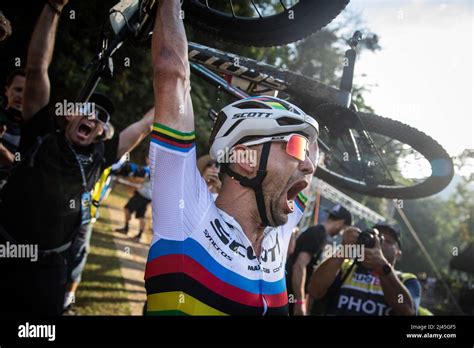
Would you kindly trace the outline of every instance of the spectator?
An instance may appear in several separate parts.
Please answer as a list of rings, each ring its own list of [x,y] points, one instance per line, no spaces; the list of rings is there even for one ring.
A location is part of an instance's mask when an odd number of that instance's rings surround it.
[[[90,221],[91,191],[101,171],[116,161],[125,153],[130,151],[150,133],[154,114],[153,108],[140,120],[131,125],[107,142],[98,139],[102,134],[113,110],[113,104],[105,96],[95,95],[91,100],[97,111],[87,117],[79,113],[64,115],[65,125],[63,129],[56,129],[53,118],[48,107],[50,103],[50,87],[48,68],[52,58],[56,31],[61,11],[68,0],[49,0],[45,5],[34,29],[28,50],[26,79],[23,103],[23,122],[20,145],[22,160],[13,172],[3,190],[0,206],[0,243],[8,242],[14,245],[26,245],[33,249],[36,245],[38,258],[35,263],[28,259],[0,259],[2,279],[0,283],[0,306],[3,315],[18,313],[53,315],[62,313],[66,289],[67,267],[67,253],[79,228]]]
[[[91,214],[92,220],[87,224],[81,225],[78,232],[73,241],[67,256],[67,282],[66,293],[64,301],[64,310],[63,315],[75,315],[76,313],[74,308],[75,300],[75,295],[81,281],[83,272],[90,249],[90,242],[92,234],[93,226],[98,216],[98,208],[101,201],[101,192],[108,176],[110,172],[110,167],[103,171],[101,178],[95,185],[92,194]],[[114,128],[112,124],[108,122],[106,130],[102,136],[104,141],[112,139],[114,132]]]
[[[289,258],[287,264],[287,282],[288,294],[293,296],[293,301],[289,301],[289,305],[290,315],[306,315],[311,308],[311,304],[307,295],[310,278],[317,263],[321,256],[325,246],[334,236],[338,235],[341,231],[352,223],[352,217],[350,212],[345,208],[338,204],[329,213],[327,221],[321,225],[311,226],[299,236],[296,242],[294,253]]]
[[[5,185],[15,158],[20,142],[20,137],[22,118],[23,90],[24,90],[26,72],[22,69],[18,69],[11,72],[7,77],[5,85],[6,107],[0,110],[0,177],[0,189]]]
[[[421,294],[420,284],[415,275],[401,272],[395,270],[395,265],[401,254],[400,232],[391,226],[379,224],[374,226],[373,235],[375,244],[373,248],[363,248],[363,259],[360,263],[352,259],[336,256],[329,258],[317,267],[312,277],[309,292],[314,298],[322,300],[325,306],[324,314],[329,315],[367,315],[371,316],[396,315],[417,315]],[[349,228],[344,231],[342,245],[357,245],[360,232],[357,228]],[[382,240],[379,236],[384,236]]]
[[[146,156],[146,166],[140,166],[132,163],[127,166],[131,169],[129,176],[136,177],[143,177],[144,181],[142,187],[135,191],[134,195],[128,201],[124,208],[125,226],[115,230],[115,231],[127,234],[129,230],[129,222],[133,213],[135,213],[135,217],[139,220],[139,233],[133,238],[139,241],[146,227],[146,220],[145,216],[147,208],[151,200],[151,192],[149,160],[148,156]]]
[[[212,194],[215,200],[219,193],[222,184],[219,178],[219,172],[220,166],[218,162],[214,160],[212,160],[210,155],[205,155],[198,158],[197,165],[198,169],[208,186],[209,190]]]
[[[293,230],[291,235],[287,253],[287,259],[294,253],[296,245],[296,241],[300,233],[299,227],[295,227]]]

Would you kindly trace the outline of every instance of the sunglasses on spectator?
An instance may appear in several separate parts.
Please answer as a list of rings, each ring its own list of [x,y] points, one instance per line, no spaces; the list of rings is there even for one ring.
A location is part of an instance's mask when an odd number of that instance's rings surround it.
[[[81,115],[87,115],[88,119],[95,120],[105,125],[110,122],[110,115],[107,111],[107,110],[100,106],[101,105],[91,103],[87,103],[81,110]]]

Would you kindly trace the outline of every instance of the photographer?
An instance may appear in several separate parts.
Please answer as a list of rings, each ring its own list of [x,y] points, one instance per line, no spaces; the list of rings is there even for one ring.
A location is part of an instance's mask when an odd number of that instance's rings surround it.
[[[347,228],[343,234],[342,247],[347,246],[360,247],[362,254],[360,259],[349,259],[349,255],[341,256],[337,254],[324,262],[317,268],[313,274],[309,290],[310,295],[324,303],[326,315],[369,315],[373,316],[392,315],[417,315],[421,294],[420,284],[415,275],[399,272],[394,269],[396,261],[401,255],[400,232],[388,225],[378,224],[371,230],[361,232],[356,228]],[[357,250],[355,247],[350,250]]]

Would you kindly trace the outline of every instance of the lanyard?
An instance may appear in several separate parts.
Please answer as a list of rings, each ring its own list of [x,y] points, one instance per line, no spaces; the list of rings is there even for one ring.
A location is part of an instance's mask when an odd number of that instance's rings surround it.
[[[73,147],[67,139],[66,138],[66,142],[70,150],[71,150],[75,157],[76,161],[78,164],[80,169],[82,181],[82,185],[85,193],[86,191],[87,193],[87,181],[83,165],[79,158],[79,157]]]

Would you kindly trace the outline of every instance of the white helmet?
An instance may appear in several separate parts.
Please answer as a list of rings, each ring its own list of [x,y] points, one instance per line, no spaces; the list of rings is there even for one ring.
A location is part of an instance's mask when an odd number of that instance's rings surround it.
[[[313,118],[294,105],[279,98],[266,96],[260,96],[258,97],[252,97],[237,101],[225,107],[219,112],[210,137],[210,154],[214,159],[218,158],[220,151],[226,151],[247,138],[254,138],[270,136],[281,134],[296,133],[304,134],[311,143],[316,142],[319,131],[318,122]]]

